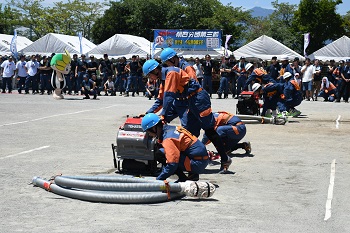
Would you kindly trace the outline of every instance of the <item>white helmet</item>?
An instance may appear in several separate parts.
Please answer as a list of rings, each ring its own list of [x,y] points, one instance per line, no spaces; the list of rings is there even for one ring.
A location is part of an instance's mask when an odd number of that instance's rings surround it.
[[[262,86],[258,83],[254,83],[252,87],[252,91],[255,92]]]
[[[245,66],[245,70],[247,71],[254,65],[251,63],[249,63]]]
[[[285,72],[283,75],[283,79],[286,79],[292,76],[293,75],[289,72]]]

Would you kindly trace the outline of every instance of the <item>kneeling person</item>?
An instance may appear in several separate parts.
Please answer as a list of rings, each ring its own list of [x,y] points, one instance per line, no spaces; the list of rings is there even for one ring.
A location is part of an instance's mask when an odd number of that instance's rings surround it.
[[[329,81],[327,77],[323,77],[321,85],[320,92],[318,96],[323,97],[325,102],[326,101],[333,102],[337,97],[337,88],[330,82]]]
[[[214,112],[215,122],[215,127],[216,131],[222,140],[225,145],[225,150],[227,154],[231,153],[231,152],[240,148],[245,150],[247,155],[251,153],[251,147],[250,142],[246,142],[238,143],[243,139],[246,134],[246,127],[239,117],[235,116],[234,114],[222,111]],[[202,141],[203,144],[208,144],[211,142],[204,133]]]
[[[84,79],[82,83],[82,93],[86,96],[82,98],[85,99],[90,99],[90,96],[88,95],[92,95],[94,96],[93,99],[96,99],[97,95],[96,90],[96,84],[93,80],[89,79],[88,75],[86,73],[83,77]]]
[[[175,174],[179,177],[178,181],[183,182],[187,180],[199,180],[199,173],[203,173],[208,164],[209,160],[205,145],[187,130],[180,126],[172,126],[163,122],[160,117],[153,113],[149,113],[144,116],[141,123],[142,129],[148,133],[152,137],[157,137],[164,150],[166,160],[166,164],[161,173],[157,178],[157,180],[164,180],[174,174]],[[188,177],[184,174],[184,170],[188,172]]]

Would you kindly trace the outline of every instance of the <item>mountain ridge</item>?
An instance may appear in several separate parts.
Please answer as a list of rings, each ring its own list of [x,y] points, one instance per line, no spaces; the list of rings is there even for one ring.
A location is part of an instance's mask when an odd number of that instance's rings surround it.
[[[267,17],[275,11],[273,9],[269,9],[260,7],[254,7],[248,10],[251,11],[251,15],[254,17],[263,17],[263,18]]]

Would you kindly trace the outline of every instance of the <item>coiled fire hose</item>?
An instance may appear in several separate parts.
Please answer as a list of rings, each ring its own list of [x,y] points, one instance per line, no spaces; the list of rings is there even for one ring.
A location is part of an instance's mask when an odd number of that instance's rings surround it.
[[[216,189],[214,185],[207,182],[191,181],[175,183],[165,181],[151,180],[140,178],[131,178],[108,176],[57,176],[50,180],[45,180],[39,177],[33,177],[32,182],[34,185],[59,195],[76,199],[95,202],[129,204],[137,204],[156,203],[179,199],[186,196],[202,199],[211,197]]]

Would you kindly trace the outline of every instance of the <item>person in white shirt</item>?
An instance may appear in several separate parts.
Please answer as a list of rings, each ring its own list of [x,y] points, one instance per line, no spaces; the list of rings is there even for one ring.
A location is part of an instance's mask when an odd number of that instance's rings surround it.
[[[115,96],[116,94],[113,80],[112,82],[112,78],[113,77],[109,76],[107,81],[104,84],[104,88],[105,96],[108,96],[108,93],[111,93],[111,96]]]
[[[18,92],[20,95],[23,89],[24,89],[25,81],[27,76],[27,72],[26,65],[25,56],[23,55],[21,55],[19,60],[16,65],[17,76],[19,80],[18,83]]]
[[[199,83],[202,84],[203,76],[204,78],[203,72],[203,68],[201,62],[200,64],[200,59],[197,57],[195,60],[195,64],[193,66],[195,70],[197,78]]]
[[[38,88],[37,77],[38,73],[39,63],[36,59],[36,57],[37,56],[33,55],[31,56],[31,60],[26,63],[26,67],[28,76],[26,77],[25,84],[25,94],[29,94],[29,87],[31,83],[32,85],[32,93],[33,95],[37,93],[38,93]]]
[[[6,93],[6,86],[7,84],[8,92],[8,93],[12,93],[12,79],[15,73],[16,67],[14,62],[13,61],[13,57],[11,56],[1,64],[1,68],[0,77],[1,75],[3,79],[2,86],[2,93]]]
[[[314,68],[309,58],[306,58],[305,63],[306,64],[302,67],[301,71],[303,75],[302,79],[303,87],[304,92],[305,90],[306,100],[309,101],[310,101],[310,96],[312,101],[313,100],[312,91],[312,87],[314,72]]]
[[[316,59],[314,60],[313,71],[313,84],[312,93],[312,97],[315,97],[314,100],[317,101],[317,97],[320,91],[321,83],[322,79],[321,74],[322,68],[318,59]]]

